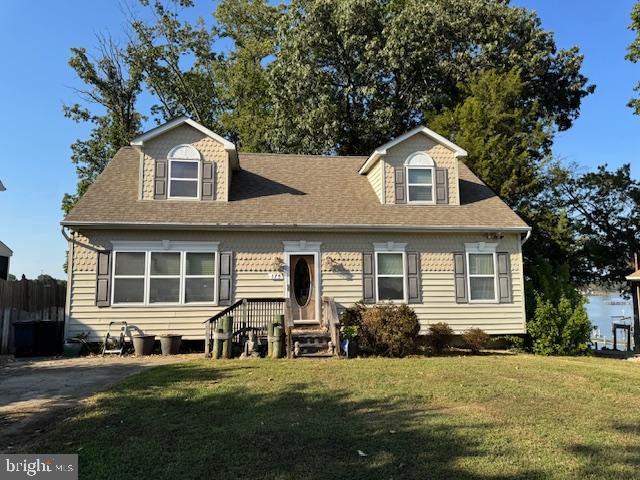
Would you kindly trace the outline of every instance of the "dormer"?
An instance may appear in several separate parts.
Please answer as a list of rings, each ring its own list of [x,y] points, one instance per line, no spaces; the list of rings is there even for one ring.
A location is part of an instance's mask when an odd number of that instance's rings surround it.
[[[187,117],[180,117],[147,132],[134,139],[130,144],[140,150],[140,160],[139,199],[144,200],[196,201],[228,201],[232,171],[239,169],[238,157],[234,144]]]
[[[371,185],[382,204],[431,205],[460,205],[458,177],[458,158],[468,156],[466,151],[440,135],[424,126],[419,126],[377,148],[361,167],[359,174],[367,176]]]

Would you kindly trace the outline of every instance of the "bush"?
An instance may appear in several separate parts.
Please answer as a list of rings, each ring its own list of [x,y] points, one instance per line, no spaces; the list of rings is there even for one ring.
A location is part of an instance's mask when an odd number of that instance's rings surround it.
[[[463,333],[463,339],[467,347],[474,353],[479,353],[481,349],[485,349],[488,345],[490,340],[490,336],[486,332],[479,328],[470,328]]]
[[[508,349],[514,352],[526,352],[525,343],[525,339],[521,337],[514,335],[506,335],[499,337],[495,340],[500,340],[504,341]]]
[[[435,353],[439,354],[446,348],[448,347],[454,335],[454,332],[448,324],[444,322],[440,322],[429,326],[428,342]]]
[[[342,327],[351,327],[353,326],[358,327],[361,325],[362,317],[363,313],[367,308],[363,303],[359,302],[352,307],[346,308],[340,316],[340,322]]]
[[[557,303],[550,300],[546,300],[540,295],[536,295],[536,307],[533,319],[528,322],[528,329],[532,337],[534,353],[545,355],[582,355],[590,353],[589,343],[592,327],[584,305],[585,301],[582,297],[574,301],[562,295]]]
[[[358,331],[358,345],[360,350],[365,353],[393,357],[402,357],[414,351],[419,330],[419,324],[416,313],[406,305],[390,305],[380,305],[368,308],[356,305],[356,311],[350,312],[349,320],[360,318],[360,323]]]

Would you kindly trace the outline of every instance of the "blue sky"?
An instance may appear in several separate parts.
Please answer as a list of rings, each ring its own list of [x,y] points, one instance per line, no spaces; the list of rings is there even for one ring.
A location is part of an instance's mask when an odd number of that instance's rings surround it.
[[[109,32],[118,39],[124,32],[124,15],[119,2],[112,0],[67,0],[63,2],[4,0],[0,4],[0,43],[5,69],[0,81],[0,100],[4,113],[0,118],[0,178],[8,189],[0,194],[0,239],[15,251],[10,272],[34,277],[43,272],[63,278],[62,267],[66,245],[60,233],[60,201],[64,193],[74,191],[76,180],[74,168],[69,160],[71,143],[77,138],[85,138],[89,129],[62,117],[62,104],[74,102],[75,97],[71,87],[80,85],[67,64],[70,48],[76,46],[94,47],[96,33]],[[640,80],[640,66],[624,61],[625,50],[633,36],[627,29],[633,0],[606,2],[575,0],[513,0],[514,4],[536,10],[542,19],[544,28],[555,32],[558,47],[579,46],[585,57],[583,71],[597,87],[596,93],[584,100],[581,115],[571,130],[558,135],[554,147],[554,155],[567,161],[574,161],[588,168],[607,161],[611,167],[631,162],[634,177],[640,177],[640,164],[636,156],[640,149],[640,117],[633,116],[626,105],[636,81]],[[214,2],[199,0],[198,13],[206,17],[213,10]]]

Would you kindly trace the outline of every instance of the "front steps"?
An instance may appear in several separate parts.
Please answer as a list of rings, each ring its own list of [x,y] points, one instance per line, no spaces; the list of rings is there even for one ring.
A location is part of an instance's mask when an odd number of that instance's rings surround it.
[[[292,332],[292,342],[294,346],[294,356],[302,358],[329,358],[334,356],[335,346],[330,345],[331,341],[330,334],[323,329],[317,328],[299,328],[295,327]]]

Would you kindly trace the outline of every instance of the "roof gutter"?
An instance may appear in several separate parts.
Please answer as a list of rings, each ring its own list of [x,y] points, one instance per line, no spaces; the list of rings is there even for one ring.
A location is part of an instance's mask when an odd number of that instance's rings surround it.
[[[283,230],[308,231],[323,230],[348,232],[369,231],[419,232],[527,232],[527,239],[532,228],[527,226],[519,227],[489,226],[465,226],[443,225],[434,226],[418,225],[371,224],[367,225],[349,224],[283,224],[267,223],[245,224],[191,224],[169,223],[123,223],[101,222],[63,221],[61,225],[68,228],[79,227],[101,229],[118,229],[169,230],[245,230],[262,231]]]
[[[61,231],[62,235],[65,239],[66,240],[74,245],[77,245],[88,249],[97,252],[101,251],[103,250],[97,248],[94,246],[87,243],[80,242],[69,236],[65,230],[68,226],[62,225]]]

